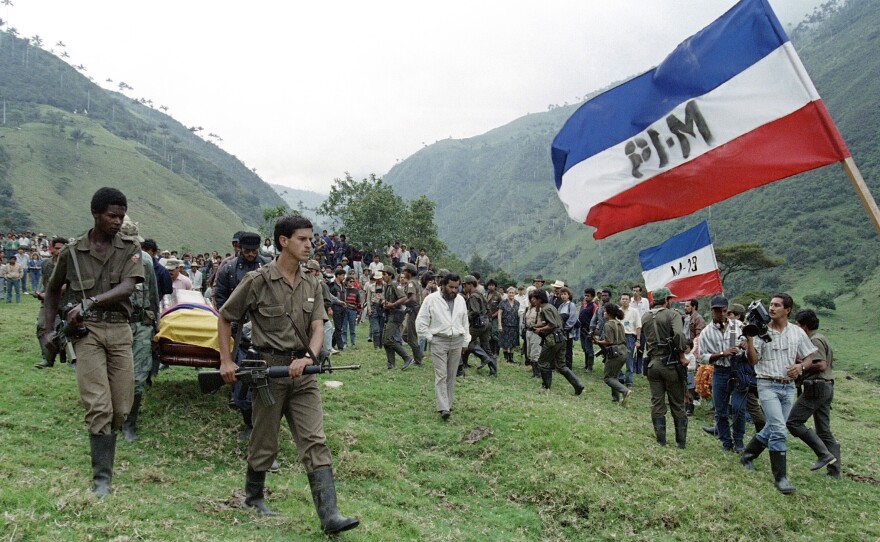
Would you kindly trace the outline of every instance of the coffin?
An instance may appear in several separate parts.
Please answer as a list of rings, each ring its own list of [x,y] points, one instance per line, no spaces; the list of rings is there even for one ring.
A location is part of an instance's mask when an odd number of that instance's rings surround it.
[[[220,361],[219,346],[217,338],[217,329],[218,313],[209,305],[198,291],[178,290],[173,294],[162,299],[162,310],[159,322],[159,330],[154,337],[160,362],[169,365],[212,368],[219,368]],[[231,341],[228,348],[232,349]]]

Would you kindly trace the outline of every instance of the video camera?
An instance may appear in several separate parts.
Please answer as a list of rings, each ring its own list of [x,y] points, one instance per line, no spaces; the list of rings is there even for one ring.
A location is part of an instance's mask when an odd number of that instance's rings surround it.
[[[764,307],[761,300],[756,300],[748,305],[744,320],[746,324],[742,330],[743,334],[748,337],[753,337],[757,336],[765,342],[773,341],[769,334],[768,325],[771,319],[769,314]]]

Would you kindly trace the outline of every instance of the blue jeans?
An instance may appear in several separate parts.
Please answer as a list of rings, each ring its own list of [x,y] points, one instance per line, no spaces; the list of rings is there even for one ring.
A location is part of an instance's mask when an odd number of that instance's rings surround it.
[[[370,336],[373,342],[374,348],[381,348],[381,336],[384,323],[383,312],[379,305],[377,303],[371,307],[370,324]]]
[[[29,268],[28,272],[29,278],[30,276],[31,290],[33,292],[38,292],[40,285],[41,269],[31,270]]]
[[[356,334],[356,325],[357,313],[356,309],[346,308],[343,315],[342,330],[342,344],[346,346],[355,346],[356,340],[355,336]]]
[[[329,320],[324,322],[324,339],[322,351],[325,355],[329,355],[332,349],[332,341],[333,329],[332,324]]]
[[[793,382],[785,384],[759,379],[757,383],[759,400],[766,419],[766,426],[755,436],[761,443],[766,445],[770,451],[785,451],[787,431],[786,422],[794,402],[795,386]]]
[[[632,334],[625,334],[626,344],[626,350],[627,352],[625,364],[625,374],[622,368],[617,378],[628,387],[632,387],[633,381],[633,368],[634,356],[633,358],[636,336]]]
[[[6,298],[7,303],[11,303],[12,291],[15,290],[16,298],[16,303],[20,303],[21,299],[21,283],[22,279],[12,279],[6,278],[7,285]]]
[[[737,447],[742,449],[745,430],[745,421],[742,408],[745,404],[741,401],[735,401],[731,405],[731,398],[736,382],[733,378],[731,367],[715,366],[712,377],[712,397],[715,414],[715,420],[718,437],[725,449]],[[732,426],[730,420],[731,416],[733,420]],[[730,416],[727,414],[730,409]]]

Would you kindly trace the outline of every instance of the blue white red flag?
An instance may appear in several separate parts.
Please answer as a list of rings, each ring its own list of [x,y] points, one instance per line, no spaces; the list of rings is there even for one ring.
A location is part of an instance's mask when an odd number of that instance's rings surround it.
[[[571,218],[596,228],[596,240],[647,223],[682,216],[747,190],[844,159],[850,154],[784,31],[766,0],[742,0],[709,26],[680,44],[659,66],[586,102],[571,116],[553,142],[551,152],[558,194]]]
[[[695,298],[724,292],[707,224],[705,220],[696,226],[671,238],[659,245],[640,251],[639,256],[646,288],[649,292],[662,287],[667,287],[678,298]]]

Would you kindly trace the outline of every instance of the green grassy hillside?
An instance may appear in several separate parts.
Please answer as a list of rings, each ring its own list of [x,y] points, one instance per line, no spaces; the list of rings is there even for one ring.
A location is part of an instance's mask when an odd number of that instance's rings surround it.
[[[91,161],[88,173],[93,178],[112,178],[123,183],[130,177],[133,185],[118,185],[124,191],[164,193],[170,185],[191,186],[176,194],[172,191],[140,211],[144,214],[162,219],[147,224],[156,230],[161,224],[178,223],[178,231],[187,231],[180,217],[199,223],[199,242],[207,238],[222,240],[222,244],[211,244],[215,248],[227,247],[229,235],[244,221],[254,229],[262,223],[262,209],[283,203],[276,193],[239,159],[198,136],[198,127],[187,128],[159,109],[164,108],[143,98],[137,99],[99,87],[86,74],[46,51],[4,32],[0,41],[0,99],[3,113],[0,119],[0,130],[27,130],[27,125],[40,124],[65,128],[64,138],[86,115],[90,122],[80,127],[97,139],[98,128],[103,129],[104,149],[132,148],[152,163],[150,176],[142,176],[138,167],[127,176],[120,175],[117,157],[107,153],[106,160]],[[59,169],[67,161],[62,149],[49,142],[33,141],[34,154],[29,149],[26,158],[46,163],[29,170],[9,169],[4,162],[9,160],[11,135],[0,139],[0,196],[0,220],[5,228],[54,230],[54,223],[44,219],[54,214],[54,201],[49,198],[27,198],[17,192],[29,193],[26,185],[42,184],[48,180],[28,177],[53,171],[71,179]],[[219,212],[216,205],[202,206],[204,198],[220,201],[227,210]],[[187,202],[196,210],[181,214],[164,214],[163,209],[182,211]],[[162,205],[161,198],[173,195],[181,201],[176,205]],[[152,186],[152,177],[157,167],[166,173],[156,173],[167,180]],[[43,147],[63,154],[38,154],[35,147]],[[212,216],[201,221],[199,208],[204,208]],[[169,236],[167,240],[175,245],[187,241]],[[111,135],[120,141],[110,145],[105,136]],[[226,226],[214,230],[218,219]],[[188,198],[192,192],[200,193],[200,197]],[[20,201],[27,201],[29,206],[19,206]]]
[[[228,245],[229,232],[245,229],[241,219],[223,203],[204,191],[203,187],[188,177],[174,174],[144,156],[142,146],[135,142],[123,140],[106,131],[100,123],[82,116],[69,116],[70,122],[62,133],[53,125],[37,122],[23,124],[14,128],[0,128],[0,141],[6,156],[6,178],[15,188],[13,196],[16,206],[30,215],[33,227],[48,234],[76,235],[93,226],[88,204],[94,191],[103,186],[114,186],[123,190],[129,200],[129,215],[141,225],[142,236],[155,238],[163,246],[196,250],[222,249]],[[77,129],[93,138],[91,145],[81,141],[78,147],[69,135]],[[40,114],[45,117],[58,110],[45,106],[40,109]]]
[[[362,324],[357,348],[334,357],[334,363],[362,363],[363,370],[319,377],[343,382],[341,389],[322,389],[328,445],[333,453],[341,511],[361,517],[362,526],[339,537],[351,541],[558,541],[629,540],[638,542],[727,540],[828,541],[872,541],[880,537],[877,510],[880,505],[880,388],[839,368],[831,426],[842,445],[844,480],[836,481],[807,469],[816,457],[801,442],[791,442],[788,456],[789,476],[798,493],[785,498],[774,489],[766,453],[756,461],[756,472],[744,473],[734,454],[722,452],[718,443],[698,429],[711,421],[705,401],[692,419],[687,450],[657,447],[652,440],[646,380],[636,377],[634,399],[626,409],[615,406],[598,374],[577,373],[588,389],[577,398],[562,378],[555,378],[550,394],[541,393],[525,366],[502,363],[496,380],[472,371],[457,383],[453,417],[445,424],[433,410],[433,373],[429,367],[390,371],[365,337]],[[0,348],[5,354],[0,373],[9,393],[0,394],[0,539],[12,541],[97,540],[195,541],[322,540],[306,481],[286,428],[281,430],[280,473],[267,476],[268,505],[282,515],[264,520],[239,509],[243,496],[245,446],[237,441],[241,418],[227,407],[227,395],[200,396],[193,369],[175,368],[163,372],[147,392],[139,423],[140,442],[118,444],[112,496],[100,502],[91,496],[88,445],[73,372],[61,366],[39,372],[31,367],[39,355],[32,329],[38,304],[27,297],[20,306],[0,304]],[[859,339],[857,330],[828,329],[828,337],[836,350]],[[470,444],[466,437],[479,428],[486,436]]]

